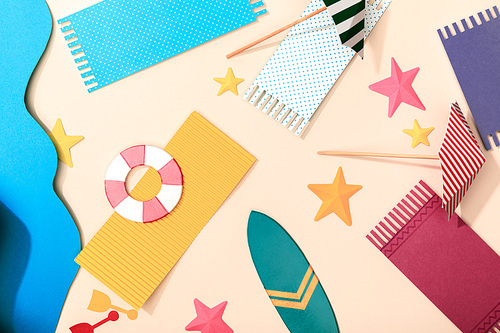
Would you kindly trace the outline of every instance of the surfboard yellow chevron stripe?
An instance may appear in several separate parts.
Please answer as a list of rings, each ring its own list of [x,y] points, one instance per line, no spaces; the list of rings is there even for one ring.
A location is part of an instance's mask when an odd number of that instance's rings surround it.
[[[309,266],[301,283],[296,293],[279,291],[270,290],[266,290],[266,291],[272,302],[274,306],[305,310],[319,281],[316,275],[315,275],[311,266]],[[278,297],[284,299],[274,299],[270,297]],[[307,286],[309,281],[310,281],[309,286]]]

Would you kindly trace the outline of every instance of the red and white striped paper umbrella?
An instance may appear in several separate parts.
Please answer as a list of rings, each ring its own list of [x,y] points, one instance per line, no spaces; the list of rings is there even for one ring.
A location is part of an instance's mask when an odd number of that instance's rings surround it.
[[[457,102],[452,104],[448,124],[445,136],[439,151],[438,156],[430,155],[417,155],[380,153],[329,151],[322,151],[318,152],[319,155],[338,156],[362,156],[396,158],[410,158],[432,160],[439,160],[442,171],[443,193],[443,208],[447,211],[449,219],[451,217],[465,195],[476,176],[486,160]]]
[[[450,116],[445,136],[438,154],[441,163],[443,186],[443,207],[447,212],[450,219],[451,217],[486,160],[458,104],[454,102],[451,106]]]

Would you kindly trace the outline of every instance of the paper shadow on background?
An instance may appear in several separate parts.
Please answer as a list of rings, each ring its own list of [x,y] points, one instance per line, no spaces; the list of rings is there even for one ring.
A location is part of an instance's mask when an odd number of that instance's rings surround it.
[[[291,28],[280,33],[275,36],[271,37],[267,42],[265,41],[237,54],[233,56],[234,58],[242,56],[249,55],[256,52],[270,48],[276,48],[283,42],[288,39],[291,39],[300,36],[315,32],[322,30],[328,29],[334,26],[333,22],[331,25],[322,26],[316,27],[301,31],[302,32],[291,34],[290,32]],[[246,45],[241,45],[242,47]]]
[[[146,301],[141,309],[150,315],[153,315],[159,303],[163,296],[168,285],[170,280],[175,273],[178,266],[179,261],[181,261],[184,255],[190,248],[192,244],[196,241],[198,237],[208,225],[212,219],[211,217],[205,226],[196,237],[191,244],[181,256],[166,276],[151,295]],[[257,158],[247,172],[233,190],[228,196],[223,203],[219,208],[214,215],[218,213],[217,212],[238,190],[243,185],[250,175],[255,168],[259,161]]]
[[[14,331],[12,319],[14,307],[19,286],[24,275],[27,265],[31,247],[31,239],[28,230],[22,221],[16,216],[0,201],[0,296],[0,332],[7,333],[13,333]]]
[[[466,223],[470,226],[474,225],[483,207],[497,187],[500,182],[500,167],[497,163],[492,155],[498,153],[498,149],[493,143],[493,138],[488,138],[491,145],[492,149],[488,151],[485,148],[478,130],[471,113],[466,114],[466,119],[473,132],[478,143],[486,158],[486,161],[472,184],[463,199],[459,206],[463,214],[462,215],[467,217]]]
[[[500,167],[491,155],[498,152],[498,149],[492,148],[489,153],[485,153],[486,158],[486,162],[480,171],[464,197],[463,201],[460,204],[461,211],[463,216],[467,216],[467,220],[465,222],[470,226],[474,226],[481,211],[497,187],[500,182]]]
[[[367,161],[383,163],[394,165],[398,165],[402,166],[422,168],[423,169],[432,169],[437,171],[435,172],[440,172],[440,163],[436,160],[432,160],[410,159],[405,159],[389,158],[381,157],[359,156],[340,156],[342,155],[334,156],[329,156],[325,155],[324,158],[328,158],[333,159],[335,158],[340,159],[344,159],[346,158],[351,159],[355,159],[361,161]]]

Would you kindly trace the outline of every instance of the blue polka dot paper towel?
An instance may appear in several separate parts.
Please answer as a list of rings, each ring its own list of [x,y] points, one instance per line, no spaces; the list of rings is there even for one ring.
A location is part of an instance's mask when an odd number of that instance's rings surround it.
[[[343,46],[332,18],[326,10],[301,23],[294,26],[258,76],[244,96],[246,100],[260,109],[295,134],[300,135],[307,125],[316,110],[356,53],[347,46]],[[371,4],[366,0],[365,19],[365,37],[368,35],[390,4],[392,0],[377,0]],[[323,0],[312,0],[302,15],[303,17],[324,6]]]
[[[99,3],[59,20],[66,39],[89,92],[94,91],[176,55],[255,21],[258,17],[266,12],[262,0],[251,4],[249,0],[212,0],[208,1],[190,0],[105,0]]]

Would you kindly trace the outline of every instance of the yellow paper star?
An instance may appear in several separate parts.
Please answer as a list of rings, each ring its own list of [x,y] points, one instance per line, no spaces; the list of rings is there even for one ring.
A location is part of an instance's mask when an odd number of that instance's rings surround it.
[[[311,184],[307,187],[316,194],[323,202],[314,220],[318,221],[325,217],[333,212],[349,226],[352,226],[352,221],[349,203],[349,199],[362,188],[362,186],[346,184],[343,172],[342,167],[339,167],[335,178],[332,184]]]
[[[237,87],[237,85],[244,81],[244,79],[238,78],[235,77],[233,71],[231,67],[229,67],[225,78],[214,78],[215,81],[221,84],[221,87],[218,92],[217,96],[219,96],[225,92],[229,90],[235,94],[235,95],[239,95]]]
[[[412,144],[412,148],[414,148],[421,143],[425,144],[425,145],[429,146],[430,144],[427,137],[434,129],[434,127],[431,127],[422,129],[419,124],[417,120],[415,118],[414,123],[414,128],[412,129],[403,129],[403,132],[413,137]]]
[[[59,159],[70,167],[73,167],[73,164],[71,156],[70,149],[79,142],[84,139],[83,136],[68,136],[65,132],[62,123],[61,119],[57,119],[56,123],[51,133],[48,133],[48,135],[52,141],[56,149],[57,154]]]

